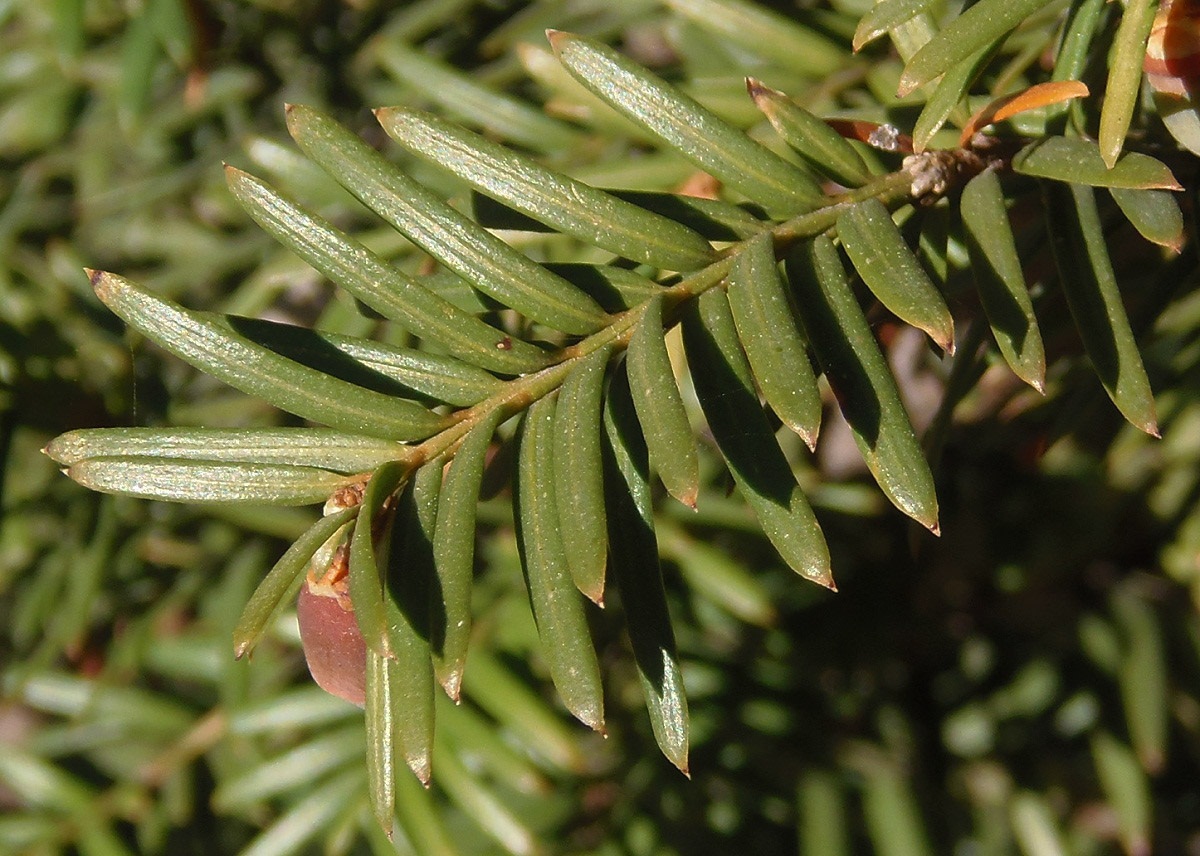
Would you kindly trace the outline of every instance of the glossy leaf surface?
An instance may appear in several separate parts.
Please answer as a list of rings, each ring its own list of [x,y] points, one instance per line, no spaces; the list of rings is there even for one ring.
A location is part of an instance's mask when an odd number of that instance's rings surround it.
[[[665,756],[687,776],[688,770],[689,717],[685,690],[664,590],[654,523],[648,452],[630,391],[629,377],[618,368],[604,411],[606,495],[611,507],[609,540],[614,580],[618,588],[655,739]]]
[[[406,149],[458,176],[481,192],[566,233],[632,259],[668,269],[689,270],[709,262],[712,253],[706,241],[687,228],[574,179],[547,169],[530,159],[429,114],[401,108],[383,108],[375,114],[386,132]]]
[[[784,424],[800,435],[810,449],[815,447],[821,419],[822,404],[804,340],[779,274],[773,244],[768,234],[747,242],[740,252],[728,277],[728,297],[736,327],[754,376],[768,404]]]
[[[1152,392],[1113,271],[1092,188],[1048,182],[1042,186],[1049,229],[1060,281],[1087,353],[1097,374],[1113,402],[1129,422],[1141,430],[1157,436],[1157,420]]]
[[[869,43],[907,22],[934,5],[934,0],[884,0],[873,5],[859,21],[853,37],[853,48],[856,52]]]
[[[1184,243],[1184,222],[1180,207],[1173,195],[1168,191],[1110,188],[1109,192],[1129,221],[1142,236],[1153,243],[1179,251]]]
[[[626,362],[631,393],[655,469],[670,494],[685,505],[695,507],[699,486],[699,463],[690,425],[668,355],[664,338],[662,300],[656,297],[648,302],[630,340]]]
[[[982,47],[995,41],[1017,26],[1021,21],[1044,6],[1046,0],[981,0],[952,20],[909,60],[900,81],[899,94],[903,95],[939,76]]]
[[[560,696],[570,711],[584,723],[597,730],[603,730],[603,702],[599,670],[582,602],[567,568],[559,525],[552,459],[554,438],[554,399],[541,399],[529,408],[523,424],[519,453],[517,487],[518,542],[542,652]]]
[[[543,352],[532,345],[513,338],[442,299],[322,219],[301,209],[257,178],[227,166],[227,182],[235,198],[263,228],[300,257],[377,312],[470,363],[498,372],[516,374],[541,368],[548,360]]]
[[[580,591],[597,605],[603,605],[607,556],[607,525],[600,441],[601,402],[606,370],[611,354],[611,348],[604,348],[580,360],[559,391],[555,415],[553,461],[556,495],[563,541],[572,546],[564,552],[571,575]]]
[[[1040,391],[1044,388],[1045,368],[1044,348],[1005,207],[999,180],[993,172],[984,172],[972,179],[963,190],[961,205],[961,214],[966,242],[979,295],[997,344],[1007,363],[1019,377]]]
[[[780,92],[750,77],[747,85],[751,96],[775,129],[794,151],[812,167],[848,187],[856,187],[866,183],[871,174],[862,158],[849,142],[823,121]]]
[[[305,505],[323,502],[333,493],[351,483],[354,478],[325,470],[303,466],[195,461],[183,459],[130,457],[91,457],[67,468],[66,473],[81,485],[97,491],[158,500],[201,503],[258,503],[282,505]]]
[[[684,342],[698,397],[710,428],[734,478],[766,534],[790,568],[806,578],[826,587],[833,588],[828,551],[820,528],[764,416],[754,388],[750,367],[738,342],[735,324],[724,291],[712,290],[704,293],[684,318]]]
[[[565,66],[590,90],[709,173],[759,203],[786,212],[811,210],[821,198],[820,190],[809,175],[756,142],[668,84],[610,48],[584,37],[558,31],[550,33],[551,44]]]
[[[413,474],[404,492],[398,497],[385,574],[385,612],[390,651],[398,669],[398,678],[393,683],[392,690],[398,717],[395,727],[400,750],[409,768],[424,785],[431,779],[434,732],[435,680],[431,650],[431,622],[441,598],[434,567],[433,541],[444,462],[439,457],[426,463]]]
[[[953,320],[944,299],[908,246],[886,207],[875,198],[853,205],[838,218],[837,228],[840,241],[864,282],[881,303],[902,320],[928,333],[937,345],[950,354],[954,349],[954,329]]]
[[[1013,171],[1030,176],[1071,183],[1113,188],[1177,190],[1181,188],[1169,169],[1161,162],[1149,156],[1137,153],[1128,153],[1119,159],[1111,169],[1106,165],[1096,144],[1087,140],[1063,137],[1047,137],[1028,146],[1013,158]]]
[[[385,604],[385,585],[383,560],[388,556],[385,538],[391,524],[393,495],[408,476],[408,469],[398,464],[387,464],[373,473],[363,493],[358,520],[350,545],[349,593],[361,634],[369,649],[368,662],[371,654],[389,659],[392,655]]]
[[[395,440],[421,439],[438,430],[445,420],[417,404],[359,387],[294,362],[245,337],[221,320],[193,312],[114,275],[96,272],[92,284],[101,300],[133,327],[185,361],[240,390],[262,398],[283,409],[342,430]]]
[[[603,325],[604,313],[591,299],[482,228],[394,166],[347,129],[311,107],[291,106],[288,112],[289,130],[306,153],[360,200],[423,249],[480,290],[534,320],[569,333],[591,333]]]
[[[91,458],[116,457],[155,459],[166,458],[212,462],[306,466],[346,473],[366,472],[388,461],[401,459],[407,454],[404,445],[383,440],[321,429],[253,429],[190,428],[172,429],[146,428],[109,428],[72,431],[59,436],[46,447],[46,453],[58,463],[69,467]]]
[[[1125,6],[1114,40],[1099,123],[1098,144],[1102,159],[1107,167],[1112,168],[1120,155],[1131,123],[1142,81],[1142,67],[1156,6],[1155,0],[1131,0]]]
[[[820,236],[815,242],[800,248],[789,258],[789,277],[796,294],[808,339],[834,391],[864,460],[881,488],[896,507],[934,532],[938,530],[937,500],[930,469],[915,436],[889,368],[853,294],[836,249],[828,239]]]
[[[433,546],[434,560],[440,597],[434,595],[431,607],[431,644],[436,676],[449,696],[458,700],[463,677],[471,626],[471,595],[474,573],[476,508],[488,450],[494,433],[503,417],[502,411],[496,410],[472,429],[450,463],[439,499]]]

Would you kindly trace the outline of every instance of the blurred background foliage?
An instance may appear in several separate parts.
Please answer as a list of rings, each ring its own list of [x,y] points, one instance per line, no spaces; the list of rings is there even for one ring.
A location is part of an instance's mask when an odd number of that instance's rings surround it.
[[[526,602],[507,499],[485,503],[469,702],[440,707],[433,788],[398,780],[399,836],[390,843],[377,828],[367,803],[361,713],[310,685],[290,616],[248,662],[233,661],[229,637],[243,603],[275,558],[314,518],[307,509],[195,509],[91,494],[59,475],[40,447],[68,428],[116,425],[274,425],[281,415],[132,339],[90,293],[83,266],[115,270],[187,305],[291,320],[361,336],[377,324],[254,226],[226,193],[222,160],[263,173],[404,266],[423,260],[296,152],[283,127],[283,103],[317,104],[379,144],[370,106],[424,105],[523,145],[571,173],[602,185],[674,190],[694,172],[679,156],[655,150],[546,61],[545,26],[607,38],[756,136],[764,123],[743,89],[747,73],[798,98],[812,111],[910,126],[921,103],[893,96],[901,65],[884,47],[855,58],[849,40],[869,3],[766,4],[797,22],[812,46],[800,57],[716,28],[701,2],[426,0],[401,5],[363,0],[10,0],[0,4],[0,609],[0,853],[626,853],[985,854],[1200,853],[1200,307],[1193,242],[1169,262],[1120,231],[1109,245],[1123,283],[1146,292],[1141,337],[1165,436],[1156,441],[1121,421],[1086,368],[1061,306],[1039,304],[1056,392],[1041,400],[998,365],[987,368],[955,410],[937,458],[942,539],[921,537],[884,502],[835,435],[803,475],[831,548],[840,594],[800,582],[775,555],[740,502],[711,490],[695,513],[664,503],[659,535],[692,714],[691,781],[660,757],[645,718],[627,641],[612,615],[593,614],[609,706],[606,741],[569,719],[549,689]],[[883,321],[878,328],[917,423],[932,416],[951,378],[909,331]],[[1048,4],[1006,47],[977,91],[999,90],[1037,64],[1065,4]],[[553,260],[556,237],[526,236]],[[1151,115],[1135,132],[1163,140]]]

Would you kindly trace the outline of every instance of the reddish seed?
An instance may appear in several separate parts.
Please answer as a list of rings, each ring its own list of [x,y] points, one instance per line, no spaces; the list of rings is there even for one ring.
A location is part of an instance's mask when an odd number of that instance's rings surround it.
[[[327,692],[359,706],[365,703],[365,677],[366,651],[346,589],[345,577],[330,583],[308,577],[302,589],[296,606],[302,644],[309,670],[315,682]]]

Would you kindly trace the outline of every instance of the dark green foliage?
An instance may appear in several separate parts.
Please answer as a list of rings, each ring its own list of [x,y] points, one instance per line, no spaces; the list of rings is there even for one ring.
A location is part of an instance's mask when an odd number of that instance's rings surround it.
[[[0,7],[0,266],[0,689],[0,851],[19,853],[795,853],[1170,853],[1197,847],[1200,711],[1199,310],[1193,214],[1196,163],[1174,144],[1188,106],[1137,103],[1149,5],[982,0],[964,12],[909,0],[816,8],[722,0],[633,4],[422,0],[411,4],[64,0]],[[368,655],[366,715],[310,685],[289,605],[302,576],[344,568]],[[962,143],[957,130],[991,101],[1049,79],[1085,78],[1093,96],[1016,115]],[[288,506],[326,502],[325,516]]]

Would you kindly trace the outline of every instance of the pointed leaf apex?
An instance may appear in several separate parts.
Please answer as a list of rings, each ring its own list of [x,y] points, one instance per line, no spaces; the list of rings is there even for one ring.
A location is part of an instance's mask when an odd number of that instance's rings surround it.
[[[560,42],[572,36],[572,34],[568,32],[552,28],[547,28],[545,32],[546,37],[550,44],[553,50],[558,51]]]
[[[602,705],[598,705],[592,706],[590,705],[585,708],[571,711],[579,720],[592,729],[603,736],[607,736]]]
[[[598,709],[591,708],[578,710],[568,708],[570,713],[574,716],[581,722],[602,736],[607,738],[607,732],[602,711]]]
[[[903,98],[916,89],[919,84],[910,74],[906,73],[901,76],[897,90],[897,97]]]
[[[797,432],[810,452],[815,452],[818,440],[819,428],[810,430],[802,429],[798,429]]]
[[[461,667],[456,667],[455,669],[441,678],[441,684],[446,694],[456,705],[461,704],[462,672]]]
[[[926,523],[922,522],[934,536],[939,537],[941,536],[940,524],[936,519],[931,523]]]
[[[298,105],[291,103],[287,103],[284,108],[285,116],[285,123],[290,134],[294,137],[296,136],[296,125],[304,111],[303,105]]]
[[[819,585],[831,591],[836,592],[837,588],[830,571],[826,568],[820,568],[822,569],[806,570],[802,572],[802,576]]]
[[[776,91],[767,86],[761,81],[755,78],[749,76],[745,78],[746,89],[752,99],[758,102],[761,96],[772,94]]]
[[[94,292],[101,301],[107,303],[112,294],[119,288],[120,279],[109,272],[87,269],[89,280]]]
[[[423,787],[428,788],[430,787],[432,775],[431,768],[431,761],[428,753],[423,753],[415,757],[410,757],[406,759],[409,767]]]

